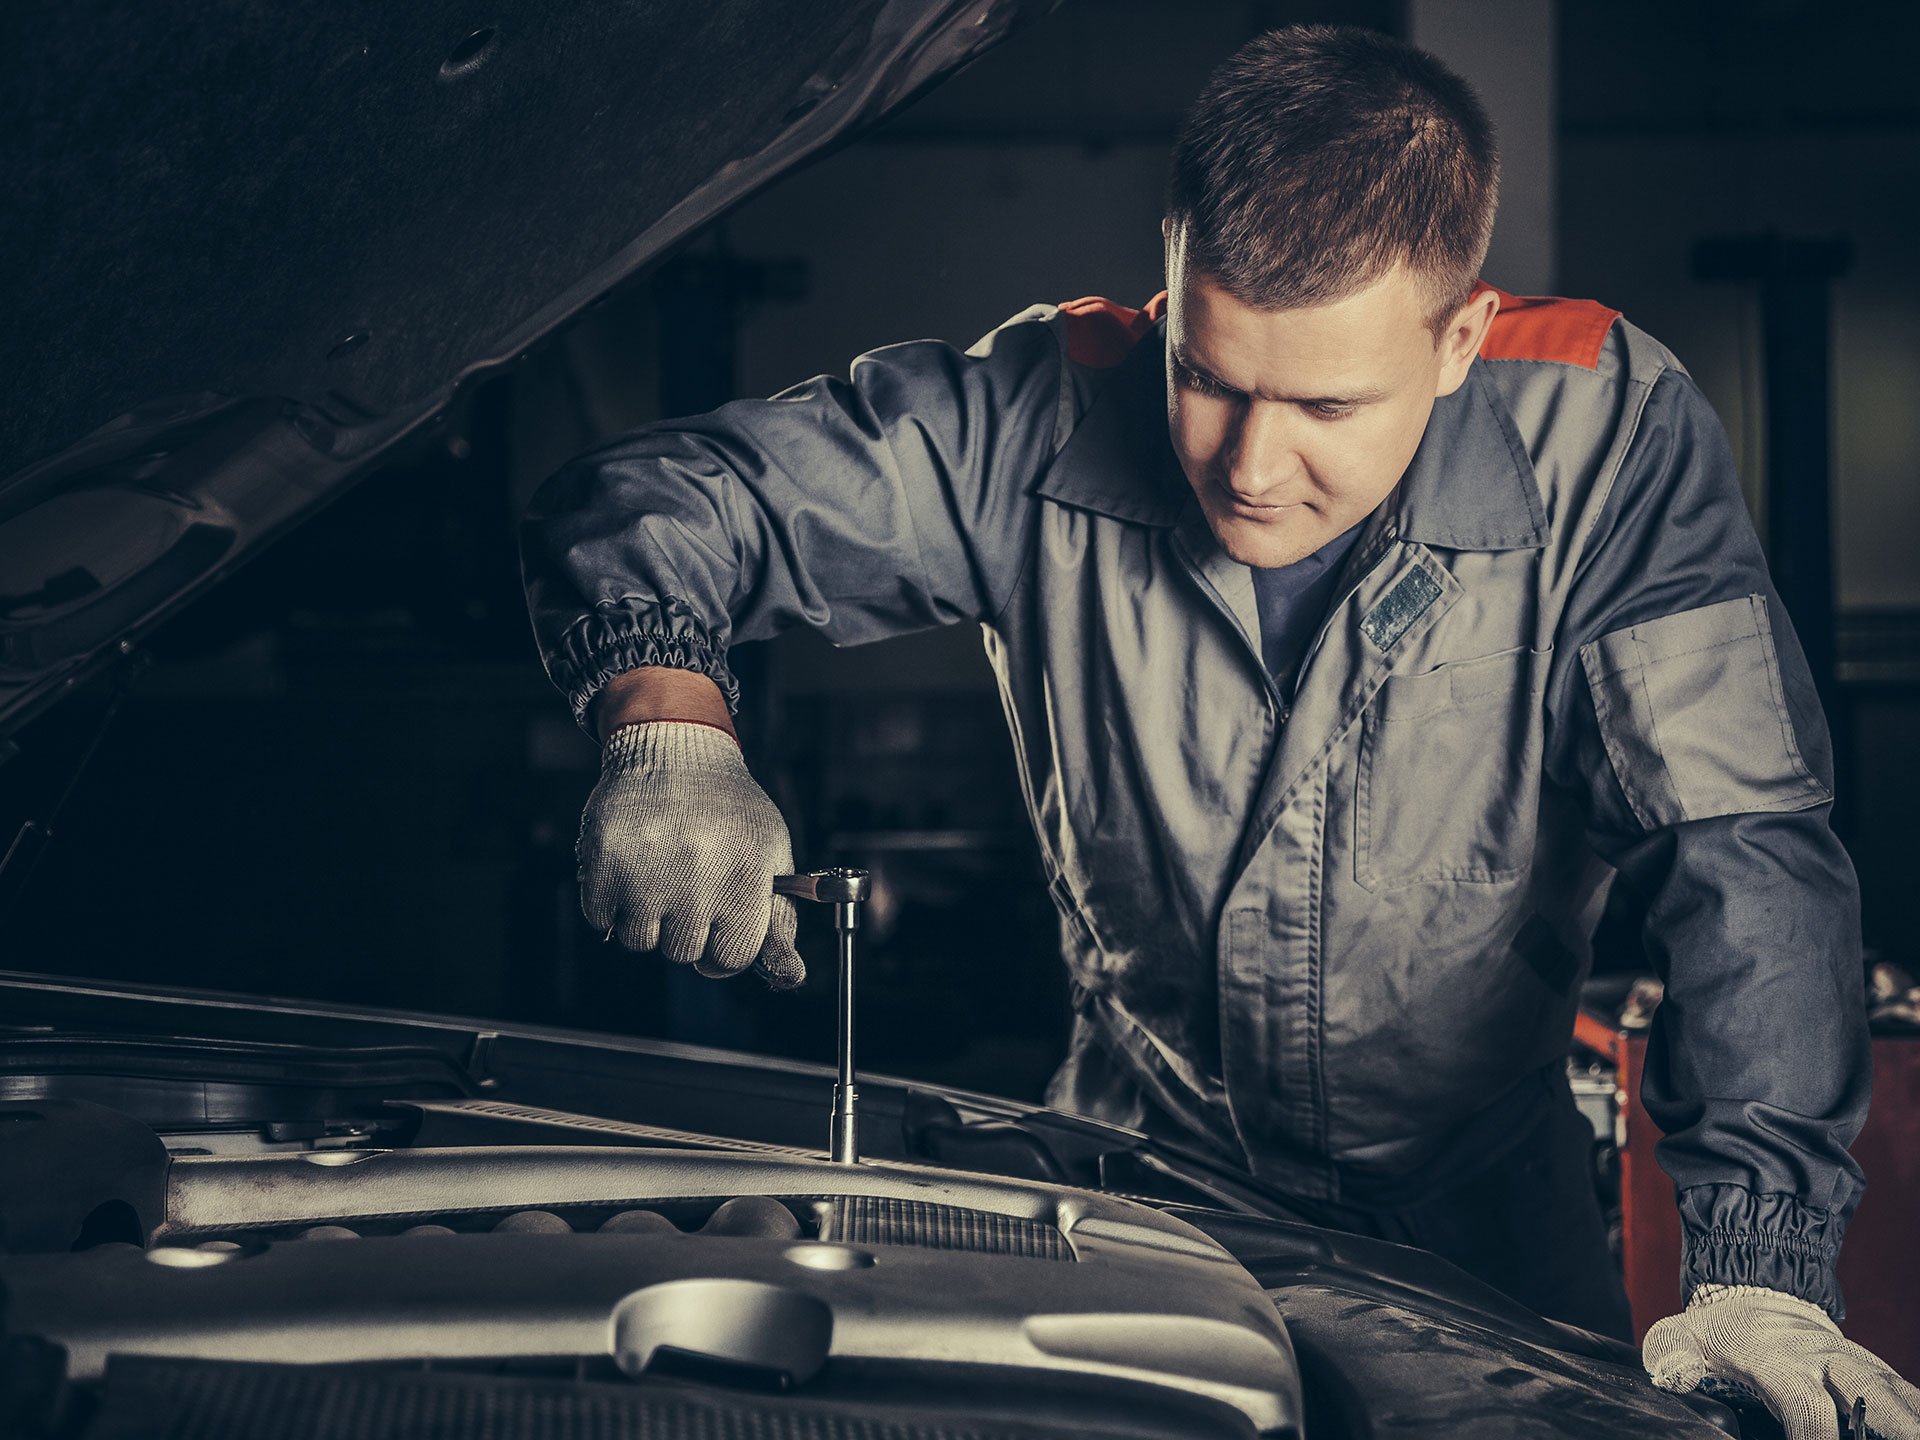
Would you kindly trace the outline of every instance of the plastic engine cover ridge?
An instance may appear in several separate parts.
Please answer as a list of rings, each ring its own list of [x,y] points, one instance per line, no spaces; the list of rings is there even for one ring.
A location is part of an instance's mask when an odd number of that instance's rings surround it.
[[[39,1335],[67,1347],[70,1379],[97,1379],[110,1354],[289,1363],[607,1356],[630,1375],[699,1363],[800,1388],[832,1360],[976,1365],[1151,1384],[1228,1406],[1263,1434],[1298,1433],[1303,1402],[1290,1338],[1264,1290],[1221,1246],[1191,1225],[1145,1206],[1069,1188],[905,1165],[838,1166],[801,1158],[591,1146],[288,1154],[239,1158],[177,1157],[155,1249],[116,1244],[72,1254],[0,1256],[9,1333]],[[704,1208],[709,1218],[691,1233],[662,1217]]]

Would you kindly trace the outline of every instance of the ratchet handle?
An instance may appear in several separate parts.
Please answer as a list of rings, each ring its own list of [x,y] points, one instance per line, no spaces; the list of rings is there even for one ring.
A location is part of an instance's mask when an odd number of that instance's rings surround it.
[[[862,902],[868,898],[870,891],[870,876],[868,871],[835,867],[813,872],[775,876],[772,883],[773,893],[820,903],[845,904]]]

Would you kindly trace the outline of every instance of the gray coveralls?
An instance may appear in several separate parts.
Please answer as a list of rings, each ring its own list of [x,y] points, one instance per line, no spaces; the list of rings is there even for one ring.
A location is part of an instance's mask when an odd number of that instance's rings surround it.
[[[1830,828],[1830,743],[1802,654],[1768,578],[1721,427],[1682,367],[1651,338],[1588,301],[1546,315],[1559,331],[1591,329],[1585,353],[1541,358],[1527,344],[1541,308],[1504,305],[1462,389],[1440,401],[1404,479],[1366,522],[1291,694],[1262,665],[1251,573],[1219,550],[1167,437],[1163,327],[1113,306],[1033,307],[964,353],[934,341],[891,346],[778,396],[644,429],[568,465],[536,496],[523,534],[527,592],[547,668],[580,715],[609,676],[645,664],[697,669],[736,699],[727,646],[805,625],[844,645],[965,620],[982,624],[1063,931],[1077,1006],[1071,1051],[1049,1094],[1062,1107],[1194,1137],[1327,1212],[1404,1197],[1461,1150],[1533,1123],[1527,1100],[1564,1057],[1593,927],[1616,871],[1648,899],[1647,948],[1667,983],[1643,1086],[1686,1231],[1683,1291],[1705,1282],[1771,1285],[1841,1312],[1833,1264],[1863,1179],[1847,1152],[1869,1099],[1856,879]]]

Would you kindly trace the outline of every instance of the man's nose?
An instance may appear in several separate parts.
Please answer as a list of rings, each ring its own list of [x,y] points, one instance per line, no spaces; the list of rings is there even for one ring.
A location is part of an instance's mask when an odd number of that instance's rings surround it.
[[[1256,400],[1242,410],[1229,459],[1228,482],[1233,491],[1244,500],[1259,502],[1286,484],[1301,468],[1289,407],[1272,402]]]

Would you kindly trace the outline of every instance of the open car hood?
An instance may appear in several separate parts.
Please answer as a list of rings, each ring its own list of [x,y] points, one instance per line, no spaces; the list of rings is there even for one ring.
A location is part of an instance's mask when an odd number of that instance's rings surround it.
[[[0,106],[0,167],[8,177],[10,221],[0,229],[0,272],[11,279],[0,353],[0,735],[14,728],[443,412],[463,381],[514,359],[654,257],[778,175],[874,123],[1053,5],[1057,0],[645,0],[585,0],[568,6],[351,3],[319,10],[234,1],[150,10],[85,1],[28,7],[17,19]]]

